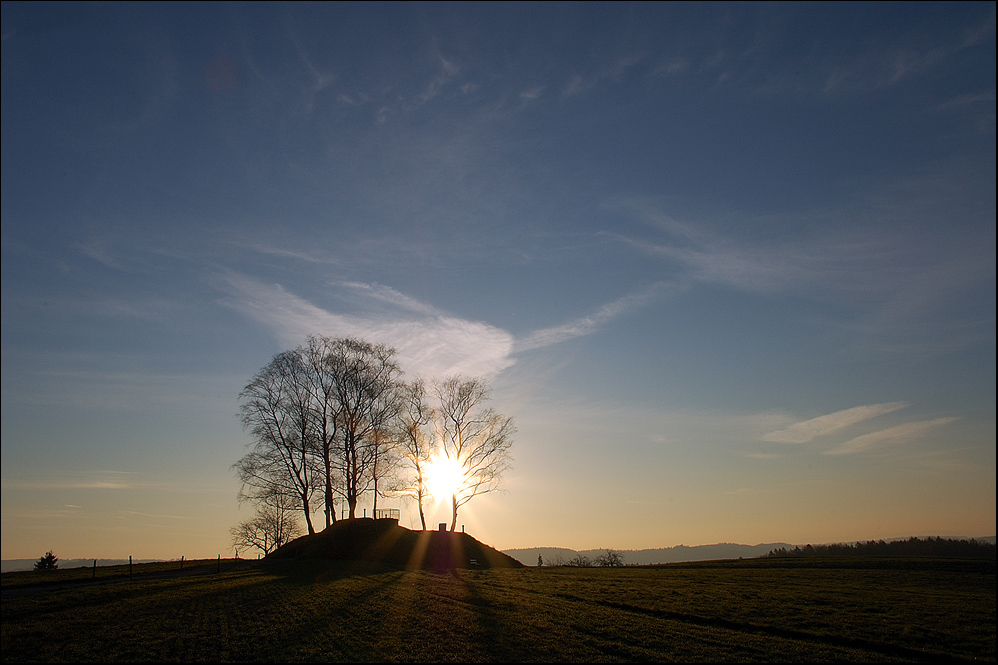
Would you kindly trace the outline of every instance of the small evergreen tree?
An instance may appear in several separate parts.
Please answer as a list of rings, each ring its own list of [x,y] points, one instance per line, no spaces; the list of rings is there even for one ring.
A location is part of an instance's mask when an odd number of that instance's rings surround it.
[[[45,555],[41,557],[34,565],[34,570],[38,571],[41,570],[54,570],[58,568],[58,557],[56,557],[52,551],[48,551]]]

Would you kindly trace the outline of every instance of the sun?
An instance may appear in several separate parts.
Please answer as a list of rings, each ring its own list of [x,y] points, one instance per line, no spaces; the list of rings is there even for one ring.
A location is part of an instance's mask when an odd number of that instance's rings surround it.
[[[426,473],[426,482],[429,493],[438,501],[448,500],[460,487],[464,479],[464,474],[460,464],[456,460],[438,454],[431,461]]]

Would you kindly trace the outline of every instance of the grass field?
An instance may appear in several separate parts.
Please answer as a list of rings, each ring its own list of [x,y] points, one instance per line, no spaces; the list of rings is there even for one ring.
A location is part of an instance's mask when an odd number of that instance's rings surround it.
[[[994,562],[932,559],[759,560],[610,569],[532,568],[517,570],[462,570],[444,576],[422,571],[360,571],[345,564],[310,561],[228,569],[232,562],[198,562],[182,576],[167,577],[178,563],[135,566],[136,578],[99,576],[96,584],[55,578],[52,573],[9,573],[2,576],[2,661],[508,661],[831,661],[935,661],[940,659],[996,661],[996,579]],[[75,571],[55,571],[54,575],[83,575]]]

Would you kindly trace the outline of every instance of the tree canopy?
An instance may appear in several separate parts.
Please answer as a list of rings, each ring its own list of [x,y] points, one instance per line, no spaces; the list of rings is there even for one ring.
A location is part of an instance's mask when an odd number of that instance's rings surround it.
[[[58,557],[51,551],[47,551],[34,565],[34,570],[38,571],[47,570],[54,570],[58,568]]]
[[[513,421],[486,406],[490,389],[482,378],[454,376],[430,381],[430,390],[420,377],[407,384],[393,348],[357,339],[314,336],[295,349],[279,353],[253,377],[240,394],[240,419],[252,436],[248,452],[233,466],[242,484],[239,499],[259,506],[258,517],[234,528],[233,535],[245,544],[270,548],[279,534],[268,533],[263,541],[258,538],[262,519],[276,529],[273,510],[288,508],[304,519],[308,533],[315,533],[311,512],[321,506],[327,527],[337,520],[337,505],[353,519],[361,502],[370,498],[376,510],[379,496],[388,496],[417,501],[422,528],[426,528],[424,504],[431,494],[427,475],[447,465],[455,476],[446,497],[452,508],[451,531],[456,528],[458,510],[477,495],[501,490],[502,475],[510,467]]]

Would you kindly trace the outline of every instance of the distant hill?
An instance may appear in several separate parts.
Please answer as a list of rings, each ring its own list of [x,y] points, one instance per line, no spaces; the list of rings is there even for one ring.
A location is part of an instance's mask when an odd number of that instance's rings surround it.
[[[681,545],[669,548],[633,550],[615,550],[624,556],[624,563],[639,565],[676,562],[747,558],[764,556],[774,549],[789,546],[783,543],[751,545],[722,543],[710,545],[690,546]],[[542,556],[545,565],[556,565],[564,563],[579,555],[592,559],[605,552],[605,548],[579,551],[563,548],[541,547],[503,550],[505,553],[526,565],[536,566],[538,555]]]
[[[3,560],[0,564],[0,572],[4,573],[9,572],[32,570],[38,558],[33,559],[17,559]],[[58,562],[59,569],[67,569],[83,567],[89,568],[94,565],[94,559],[62,559],[60,558]],[[97,567],[124,565],[129,563],[128,558],[124,559],[96,559]],[[152,562],[163,561],[162,559],[134,559],[132,563],[148,563]]]
[[[791,550],[796,546],[784,543],[775,543],[752,545],[722,543],[709,545],[689,546],[681,545],[668,548],[633,550],[614,550],[623,554],[625,564],[640,565],[680,562],[761,557],[772,551],[782,549]],[[577,550],[552,547],[539,547],[502,550],[525,565],[536,566],[538,555],[542,556],[545,565],[556,565],[564,563],[579,555],[592,559],[605,552],[605,549]],[[995,536],[974,538],[980,542],[996,543]],[[906,538],[894,538],[887,542],[909,540]]]

